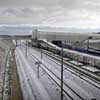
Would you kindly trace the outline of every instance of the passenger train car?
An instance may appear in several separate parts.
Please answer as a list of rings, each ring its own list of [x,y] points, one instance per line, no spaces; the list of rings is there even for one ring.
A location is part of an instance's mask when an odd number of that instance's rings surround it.
[[[70,46],[67,46],[67,47],[60,42],[59,40],[59,42],[55,41],[57,42],[53,41],[52,43],[45,41],[41,41],[40,46],[42,48],[52,52],[60,55],[61,51],[61,46],[64,47],[63,52],[64,57],[67,57],[71,59],[76,60],[85,64],[88,64],[95,67],[100,68],[100,57],[99,54],[100,54],[98,51],[97,53],[93,51],[90,51],[90,48],[89,50],[85,49],[78,48],[74,48]]]

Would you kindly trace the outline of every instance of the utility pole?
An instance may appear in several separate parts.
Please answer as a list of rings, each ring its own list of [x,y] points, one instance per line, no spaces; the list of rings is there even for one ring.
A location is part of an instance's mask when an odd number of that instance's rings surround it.
[[[40,76],[39,75],[39,71],[41,62],[39,61],[38,60],[35,64],[37,65],[37,74],[38,80]]]
[[[62,45],[61,54],[61,100],[63,100],[63,47]]]
[[[49,51],[48,50],[48,44],[46,42],[46,51]],[[46,32],[46,39],[48,43],[48,34]],[[46,53],[46,58],[47,56],[47,52]]]
[[[89,48],[89,39],[88,37],[87,44],[87,51]]]
[[[42,61],[43,56],[42,53],[42,47],[40,45],[41,51],[41,63]]]
[[[17,39],[16,41],[16,48],[17,46]]]
[[[92,36],[88,37],[87,44],[87,51],[89,48],[89,40],[93,38],[91,37]]]
[[[37,69],[38,73],[37,71],[38,75],[38,80],[39,78],[39,72],[40,62],[38,65],[38,69],[37,67],[38,71]]]
[[[20,41],[20,48],[21,46],[21,39]]]
[[[27,56],[27,39],[26,41],[26,58]]]

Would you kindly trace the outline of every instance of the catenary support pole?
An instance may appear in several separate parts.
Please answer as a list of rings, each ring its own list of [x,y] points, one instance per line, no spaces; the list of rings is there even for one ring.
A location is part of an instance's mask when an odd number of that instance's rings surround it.
[[[27,56],[27,39],[26,41],[26,58]]]
[[[62,46],[61,53],[61,100],[63,100],[63,48]]]

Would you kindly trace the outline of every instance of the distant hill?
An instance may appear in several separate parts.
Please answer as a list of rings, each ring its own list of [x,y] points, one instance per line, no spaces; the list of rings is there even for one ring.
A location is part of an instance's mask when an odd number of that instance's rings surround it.
[[[12,36],[8,35],[0,35],[0,38],[10,38]]]
[[[36,29],[37,27],[38,31],[46,31],[53,32],[51,31],[56,32],[71,32],[75,33],[73,32],[78,33],[76,32],[80,33],[78,32],[83,33],[88,33],[88,32],[90,33],[93,32],[91,33],[96,32],[99,34],[100,34],[100,28],[93,29],[85,28],[86,29],[81,28],[69,27],[61,27],[47,26],[41,26],[37,25],[39,26],[33,25],[34,26],[30,25],[29,26],[27,25],[7,25],[3,26],[5,25],[2,26],[1,24],[0,29],[0,35],[17,35],[15,34],[22,35],[27,35],[32,33],[32,30]]]

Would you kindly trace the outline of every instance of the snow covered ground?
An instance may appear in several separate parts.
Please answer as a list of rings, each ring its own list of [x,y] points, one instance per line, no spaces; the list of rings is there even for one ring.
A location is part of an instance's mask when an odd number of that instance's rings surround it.
[[[47,55],[42,53],[38,50],[34,48],[28,47],[27,56],[26,58],[26,52],[24,44],[22,47],[18,46],[16,49],[16,59],[18,67],[19,77],[20,75],[20,81],[23,93],[24,99],[27,100],[60,100],[60,89],[59,87],[49,76],[50,75],[54,77],[52,78],[54,79],[58,82],[56,78],[54,78],[56,76],[60,79],[60,76],[61,66],[60,62],[56,61]],[[98,100],[100,99],[100,88],[98,84],[91,81],[92,80],[87,79],[83,76],[78,75],[77,73],[69,69],[67,65],[64,65],[64,68],[66,68],[64,71],[64,89],[68,91],[66,92],[75,100],[81,100],[79,99],[89,100],[95,98]],[[38,74],[38,65],[36,64],[39,60],[42,64],[40,64],[41,68],[39,70],[39,77]],[[64,96],[64,100],[69,100],[71,99],[66,93]],[[46,71],[48,68],[49,72],[48,70],[49,75],[45,72],[42,68],[44,68]],[[47,68],[44,67],[46,66]],[[75,73],[77,74],[72,74]],[[89,81],[86,81],[87,80]],[[97,86],[99,87],[96,87]]]

